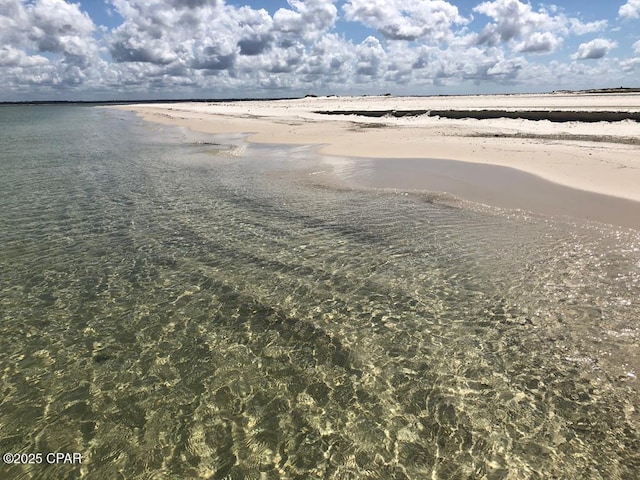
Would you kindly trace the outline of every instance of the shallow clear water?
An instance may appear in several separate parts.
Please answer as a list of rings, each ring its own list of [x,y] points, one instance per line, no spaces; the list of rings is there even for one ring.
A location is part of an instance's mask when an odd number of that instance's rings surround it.
[[[599,225],[572,225],[547,218],[439,204],[428,194],[332,188],[313,180],[319,164],[311,148],[245,145],[240,137],[208,137],[142,123],[123,113],[93,107],[0,107],[1,168],[0,251],[0,453],[77,452],[84,456],[81,465],[0,465],[1,478],[474,478],[634,478],[640,470],[639,401],[640,345],[640,234]]]

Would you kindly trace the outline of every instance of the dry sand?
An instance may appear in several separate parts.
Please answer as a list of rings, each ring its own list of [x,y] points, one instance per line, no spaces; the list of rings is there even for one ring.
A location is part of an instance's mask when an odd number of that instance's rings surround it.
[[[592,122],[608,112],[625,112],[636,117],[640,114],[640,94],[543,94],[525,95],[414,97],[314,97],[293,100],[202,103],[147,104],[123,107],[134,111],[151,121],[185,126],[196,131],[210,133],[247,133],[250,142],[318,145],[320,154],[367,158],[443,159],[514,168],[562,186],[628,200],[610,207],[616,210],[622,208],[628,221],[611,221],[629,226],[640,227],[640,202],[640,182],[640,122],[629,120]],[[487,116],[486,110],[509,112],[536,112],[534,116],[558,115],[587,121],[560,122],[511,118],[453,119],[427,115],[428,111],[476,113]],[[425,114],[395,117],[393,112],[417,111]],[[415,183],[410,167],[405,166],[406,178]],[[590,199],[596,207],[604,198],[596,195]],[[507,176],[504,181],[512,183],[519,180]],[[608,220],[606,212],[595,220]],[[584,213],[591,209],[591,205],[584,205]],[[463,191],[455,191],[456,195],[465,196]],[[396,174],[396,186],[401,186]]]

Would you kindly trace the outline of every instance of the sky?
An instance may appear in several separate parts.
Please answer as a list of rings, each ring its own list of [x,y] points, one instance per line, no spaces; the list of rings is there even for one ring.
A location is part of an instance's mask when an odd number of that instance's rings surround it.
[[[640,0],[568,0],[536,4],[519,0],[273,0],[269,1],[225,0],[0,0],[0,101],[173,99],[190,98],[276,98],[314,95],[424,95],[545,92],[556,90],[640,86]]]

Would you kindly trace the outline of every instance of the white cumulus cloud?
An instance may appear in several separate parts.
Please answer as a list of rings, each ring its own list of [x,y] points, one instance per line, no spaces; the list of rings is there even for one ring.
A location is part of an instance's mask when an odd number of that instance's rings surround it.
[[[435,42],[440,42],[452,35],[451,29],[454,25],[467,23],[465,19],[459,15],[457,7],[448,2],[441,0],[403,1],[405,0],[349,0],[343,7],[347,20],[360,22],[379,31],[384,37],[394,40],[407,40],[411,41],[419,39]]]
[[[293,9],[280,9],[276,11],[273,17],[274,27],[277,31],[293,34],[301,37],[316,38],[334,25],[337,19],[337,9],[334,4],[334,0],[288,0],[288,2]]]
[[[381,66],[385,60],[386,54],[378,39],[372,36],[368,36],[360,45],[358,45],[356,50],[357,60],[356,73],[363,76],[374,77],[378,76],[381,70]]]
[[[583,35],[600,31],[604,30],[608,25],[608,20],[599,20],[597,21],[584,23],[578,19],[574,18],[568,19],[570,26],[571,32],[577,35]]]
[[[39,52],[46,52],[78,57],[87,57],[93,54],[95,45],[93,41],[92,34],[96,28],[89,16],[85,13],[81,12],[78,4],[71,4],[61,0],[38,0],[34,2],[26,3],[15,0],[2,0],[0,5],[0,39],[3,44]]]
[[[525,39],[514,44],[516,51],[524,53],[546,53],[556,51],[562,43],[562,38],[548,31],[546,32],[535,32],[531,34]]]
[[[636,69],[640,69],[640,57],[635,57],[637,58],[632,58],[621,62],[621,67],[623,71],[629,73],[633,73]]]
[[[71,88],[83,84],[88,80],[91,68],[100,62],[98,45],[93,35],[97,28],[88,15],[80,10],[79,5],[66,2],[62,0],[37,0],[29,2],[14,0],[0,0],[0,64],[2,84],[11,89],[19,90],[44,88],[57,89]]]
[[[640,0],[628,0],[625,4],[620,7],[618,13],[619,17],[626,19],[636,19],[640,18]]]
[[[477,43],[495,46],[505,42],[516,52],[541,54],[550,53],[558,50],[567,36],[571,34],[581,35],[601,30],[607,26],[606,20],[584,23],[576,18],[569,17],[555,9],[548,10],[541,8],[535,12],[530,3],[524,3],[518,0],[496,0],[481,3],[472,10],[476,12],[492,18],[493,22],[486,25],[477,37]]]
[[[521,69],[526,65],[526,61],[521,58],[514,58],[512,59],[501,59],[494,65],[487,70],[487,75],[496,75],[508,77],[512,78],[516,76]]]
[[[0,47],[0,67],[25,67],[27,68],[48,65],[49,64],[49,60],[43,56],[39,55],[27,55],[24,51],[8,46]]]
[[[617,43],[607,39],[599,38],[588,42],[580,44],[577,52],[571,57],[575,60],[598,59],[605,57],[611,50],[617,47]]]

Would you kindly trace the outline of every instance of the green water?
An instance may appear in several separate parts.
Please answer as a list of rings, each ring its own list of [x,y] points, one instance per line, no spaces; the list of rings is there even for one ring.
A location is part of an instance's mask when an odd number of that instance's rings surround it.
[[[458,479],[632,479],[640,473],[640,387],[640,233],[601,225],[576,225],[548,218],[439,204],[426,194],[333,188],[312,181],[320,163],[311,148],[245,145],[241,137],[208,137],[142,123],[125,113],[95,107],[0,107],[0,453],[81,453],[81,464],[0,465],[0,478],[181,479],[195,478]]]

